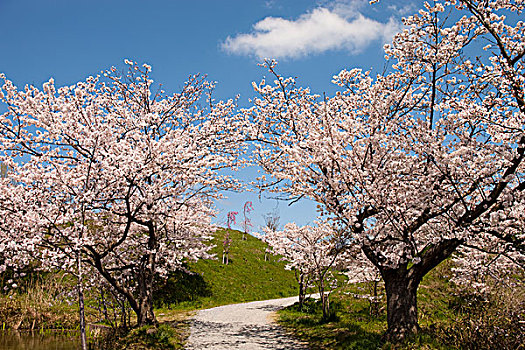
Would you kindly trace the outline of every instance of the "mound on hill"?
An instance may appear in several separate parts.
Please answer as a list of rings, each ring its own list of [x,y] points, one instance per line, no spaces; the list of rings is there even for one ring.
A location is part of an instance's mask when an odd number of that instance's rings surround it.
[[[155,294],[156,307],[179,308],[186,309],[205,308],[234,303],[285,297],[297,295],[297,284],[294,276],[294,272],[285,270],[286,262],[280,261],[278,257],[268,254],[265,262],[266,244],[251,235],[246,235],[246,240],[242,240],[242,232],[236,230],[220,229],[215,232],[212,243],[216,246],[211,250],[217,257],[213,260],[201,260],[195,263],[190,263],[185,266],[187,271],[179,271],[172,274],[165,284],[161,285]],[[222,264],[223,243],[225,236],[228,232],[232,241],[229,251],[229,264]]]

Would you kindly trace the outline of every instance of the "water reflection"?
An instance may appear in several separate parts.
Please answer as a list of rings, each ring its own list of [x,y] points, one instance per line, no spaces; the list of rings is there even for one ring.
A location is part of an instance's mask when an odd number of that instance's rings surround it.
[[[78,332],[70,331],[52,331],[46,330],[42,332],[36,331],[16,331],[12,330],[8,331],[0,331],[0,350],[75,350],[79,348],[79,337]]]

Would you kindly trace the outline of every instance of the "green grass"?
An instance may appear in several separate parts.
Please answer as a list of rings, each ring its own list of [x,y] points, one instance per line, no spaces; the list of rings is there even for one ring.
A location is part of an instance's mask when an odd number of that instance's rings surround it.
[[[285,263],[277,257],[268,254],[268,261],[264,260],[266,244],[252,236],[248,235],[246,240],[242,240],[242,232],[234,230],[229,230],[232,241],[228,265],[222,264],[222,242],[227,231],[221,228],[216,232],[212,243],[216,246],[212,251],[218,258],[214,260],[200,260],[195,263],[191,263],[186,266],[194,274],[174,273],[165,286],[156,293],[156,303],[162,313],[173,308],[187,310],[205,308],[228,304],[285,297],[297,295],[297,284],[292,271],[284,270]]]
[[[147,326],[135,329],[128,333],[125,337],[119,339],[109,348],[116,349],[137,350],[141,349],[156,350],[156,349],[160,350],[183,349],[183,339],[181,338],[180,327],[167,323],[163,323],[157,327]]]
[[[296,307],[290,307],[279,312],[279,323],[303,340],[307,341],[312,349],[448,349],[455,349],[436,336],[436,329],[443,329],[450,325],[457,316],[449,306],[453,296],[452,285],[446,280],[451,268],[445,263],[430,273],[423,281],[418,292],[419,322],[422,329],[420,333],[402,344],[393,344],[383,341],[382,337],[387,328],[386,315],[386,305],[384,297],[380,305],[380,313],[377,317],[369,315],[369,304],[367,300],[353,297],[352,293],[358,294],[361,286],[349,285],[335,292],[331,299],[331,305],[335,311],[335,319],[330,322],[323,322],[319,302],[311,301],[305,312],[299,312]]]

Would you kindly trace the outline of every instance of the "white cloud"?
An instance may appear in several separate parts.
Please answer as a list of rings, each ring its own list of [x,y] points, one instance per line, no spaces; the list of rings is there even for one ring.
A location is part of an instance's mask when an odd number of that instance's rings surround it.
[[[289,20],[278,17],[267,17],[255,24],[252,32],[229,37],[222,43],[222,48],[226,51],[233,54],[253,56],[259,58],[296,58],[313,54],[317,54],[332,50],[345,50],[351,53],[357,53],[363,50],[373,41],[380,41],[385,42],[390,41],[394,33],[400,29],[400,24],[391,17],[385,24],[364,16],[357,9],[356,2],[351,2],[349,6],[332,6],[331,8],[319,7],[310,12],[304,14],[295,20]]]
[[[395,5],[389,5],[388,8],[389,10],[402,16],[413,15],[411,14],[417,13],[417,6],[413,3],[406,3],[401,6]]]

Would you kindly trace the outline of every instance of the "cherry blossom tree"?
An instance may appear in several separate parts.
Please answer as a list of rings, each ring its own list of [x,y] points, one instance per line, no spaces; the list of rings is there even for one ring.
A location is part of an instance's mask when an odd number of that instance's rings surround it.
[[[270,230],[275,231],[279,229],[280,225],[280,216],[279,212],[275,209],[262,216],[264,221],[265,226],[264,227]]]
[[[401,339],[418,330],[417,311],[417,289],[423,277],[460,247],[466,247],[523,266],[525,190],[524,168],[525,146],[525,23],[518,20],[523,14],[525,3],[521,0],[476,1],[475,0],[428,2],[417,14],[404,19],[404,30],[395,36],[391,45],[385,45],[386,73],[376,75],[356,69],[342,71],[333,80],[342,89],[332,97],[321,97],[297,86],[294,79],[281,77],[275,70],[275,61],[266,61],[266,66],[275,77],[273,84],[253,84],[260,96],[248,112],[259,128],[251,136],[257,140],[256,160],[271,177],[265,180],[276,191],[288,192],[291,199],[305,195],[314,200],[343,227],[347,241],[357,244],[370,262],[378,269],[385,283],[387,302],[388,338]],[[473,254],[465,254],[464,259],[475,259]]]
[[[309,286],[309,280],[312,279],[317,286],[322,303],[323,318],[327,319],[330,313],[329,304],[329,296],[331,291],[327,291],[327,283],[331,283],[334,279],[331,273],[331,269],[341,260],[344,247],[337,241],[338,237],[332,224],[325,222],[316,222],[314,226],[306,226],[300,227],[293,223],[286,224],[283,231],[277,231],[264,228],[264,235],[259,235],[261,239],[269,245],[273,254],[280,255],[288,262],[285,268],[296,272],[296,276],[299,286],[299,304],[301,308],[305,299],[306,291]]]
[[[507,257],[505,252],[495,253],[487,253],[485,249],[478,249],[465,246],[461,246],[453,257],[453,265],[452,269],[453,275],[451,279],[458,288],[460,290],[469,294],[479,296],[484,298],[488,298],[490,294],[498,291],[498,289],[505,288],[510,289],[523,288],[522,274],[518,265],[511,259]]]
[[[248,214],[252,211],[253,211],[253,203],[250,201],[246,201],[243,207],[243,219],[242,224],[243,232],[242,239],[245,240],[247,239],[246,236],[249,232],[251,228],[253,225],[250,218]]]
[[[235,211],[231,211],[227,213],[227,220],[226,225],[227,223],[227,228],[230,230],[232,230],[232,224],[236,224],[236,217],[238,214],[239,213]]]
[[[383,285],[380,272],[366,257],[362,251],[358,246],[352,244],[348,244],[345,253],[346,258],[342,263],[344,267],[348,285],[349,284],[364,284],[366,287],[358,286],[358,289],[365,290],[365,293],[347,293],[356,298],[367,299],[370,305],[369,310],[370,316],[378,316],[380,310],[379,306],[383,295],[380,291]]]
[[[278,211],[277,208],[273,208],[275,209],[263,215],[262,215],[264,222],[265,225],[261,227],[264,230],[276,231],[279,229],[280,223],[280,216]],[[271,253],[271,248],[267,247],[269,248],[265,248],[264,261],[268,261],[268,254]],[[296,279],[299,277],[296,273]]]
[[[43,85],[42,90],[30,85],[18,90],[3,74],[0,97],[8,111],[0,116],[0,160],[9,167],[9,179],[0,179],[0,252],[5,258],[0,267],[0,272],[7,266],[21,266],[37,259],[43,269],[64,269],[75,271],[82,281],[82,273],[102,279],[127,301],[136,314],[139,325],[156,323],[152,300],[154,276],[166,277],[169,271],[179,268],[184,259],[209,258],[207,242],[215,228],[209,220],[214,214],[212,202],[221,196],[220,191],[235,188],[238,182],[220,172],[222,168],[234,168],[241,158],[239,154],[243,149],[243,118],[234,115],[235,101],[215,102],[211,97],[213,84],[198,76],[191,76],[179,93],[168,95],[160,87],[156,88],[150,77],[151,67],[126,60],[128,71],[122,75],[114,68],[72,86],[56,87],[52,79]]]
[[[236,214],[237,216],[239,212],[231,211],[227,213],[227,220],[226,222],[228,230],[225,231],[224,238],[222,242],[223,246],[223,251],[222,262],[225,266],[229,264],[229,254],[232,241],[232,239],[230,235],[230,233],[232,229],[232,224],[236,224]]]

